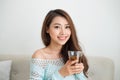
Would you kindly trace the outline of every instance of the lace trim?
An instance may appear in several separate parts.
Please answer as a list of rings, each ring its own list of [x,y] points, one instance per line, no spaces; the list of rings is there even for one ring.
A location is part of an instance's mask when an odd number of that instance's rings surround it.
[[[32,58],[32,64],[34,64],[40,66],[44,68],[49,64],[53,65],[60,66],[64,64],[63,62],[63,58],[55,59],[44,59]]]

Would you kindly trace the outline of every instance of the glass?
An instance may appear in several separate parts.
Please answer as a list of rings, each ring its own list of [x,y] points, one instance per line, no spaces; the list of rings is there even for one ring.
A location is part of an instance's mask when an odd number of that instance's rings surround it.
[[[70,60],[72,61],[75,60],[79,60],[77,61],[81,62],[81,57],[83,54],[83,52],[81,51],[68,51],[68,55]]]

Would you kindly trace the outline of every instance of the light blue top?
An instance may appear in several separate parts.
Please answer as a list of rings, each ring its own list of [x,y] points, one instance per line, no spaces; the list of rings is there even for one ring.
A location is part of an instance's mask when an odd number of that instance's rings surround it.
[[[30,80],[87,80],[87,79],[84,75],[82,71],[80,74],[77,74],[64,77],[61,76],[58,71],[64,64],[63,62],[63,58],[55,59],[46,59],[48,60],[44,59],[40,59],[35,58],[31,59],[30,72]]]

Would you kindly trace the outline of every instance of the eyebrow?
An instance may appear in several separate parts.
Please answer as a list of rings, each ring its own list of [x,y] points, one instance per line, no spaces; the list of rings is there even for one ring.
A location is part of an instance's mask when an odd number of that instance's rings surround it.
[[[56,25],[60,25],[62,24],[56,23],[53,24]]]
[[[56,23],[53,24],[56,25],[60,25],[62,24]],[[66,24],[64,25],[68,25],[70,24]]]

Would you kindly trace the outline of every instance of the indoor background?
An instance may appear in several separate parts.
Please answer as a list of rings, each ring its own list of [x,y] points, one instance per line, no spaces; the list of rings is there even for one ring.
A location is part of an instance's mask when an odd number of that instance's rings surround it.
[[[113,60],[115,65],[115,80],[120,80],[120,64],[119,60],[120,56],[120,0],[0,0],[0,55],[16,54],[19,55],[27,55],[31,56],[34,52],[36,50],[40,48],[44,47],[41,40],[41,29],[44,18],[49,10],[56,9],[58,8],[63,9],[69,13],[72,18],[74,23],[76,27],[77,33],[80,43],[82,46],[84,50],[86,56],[102,56],[107,57]]]

